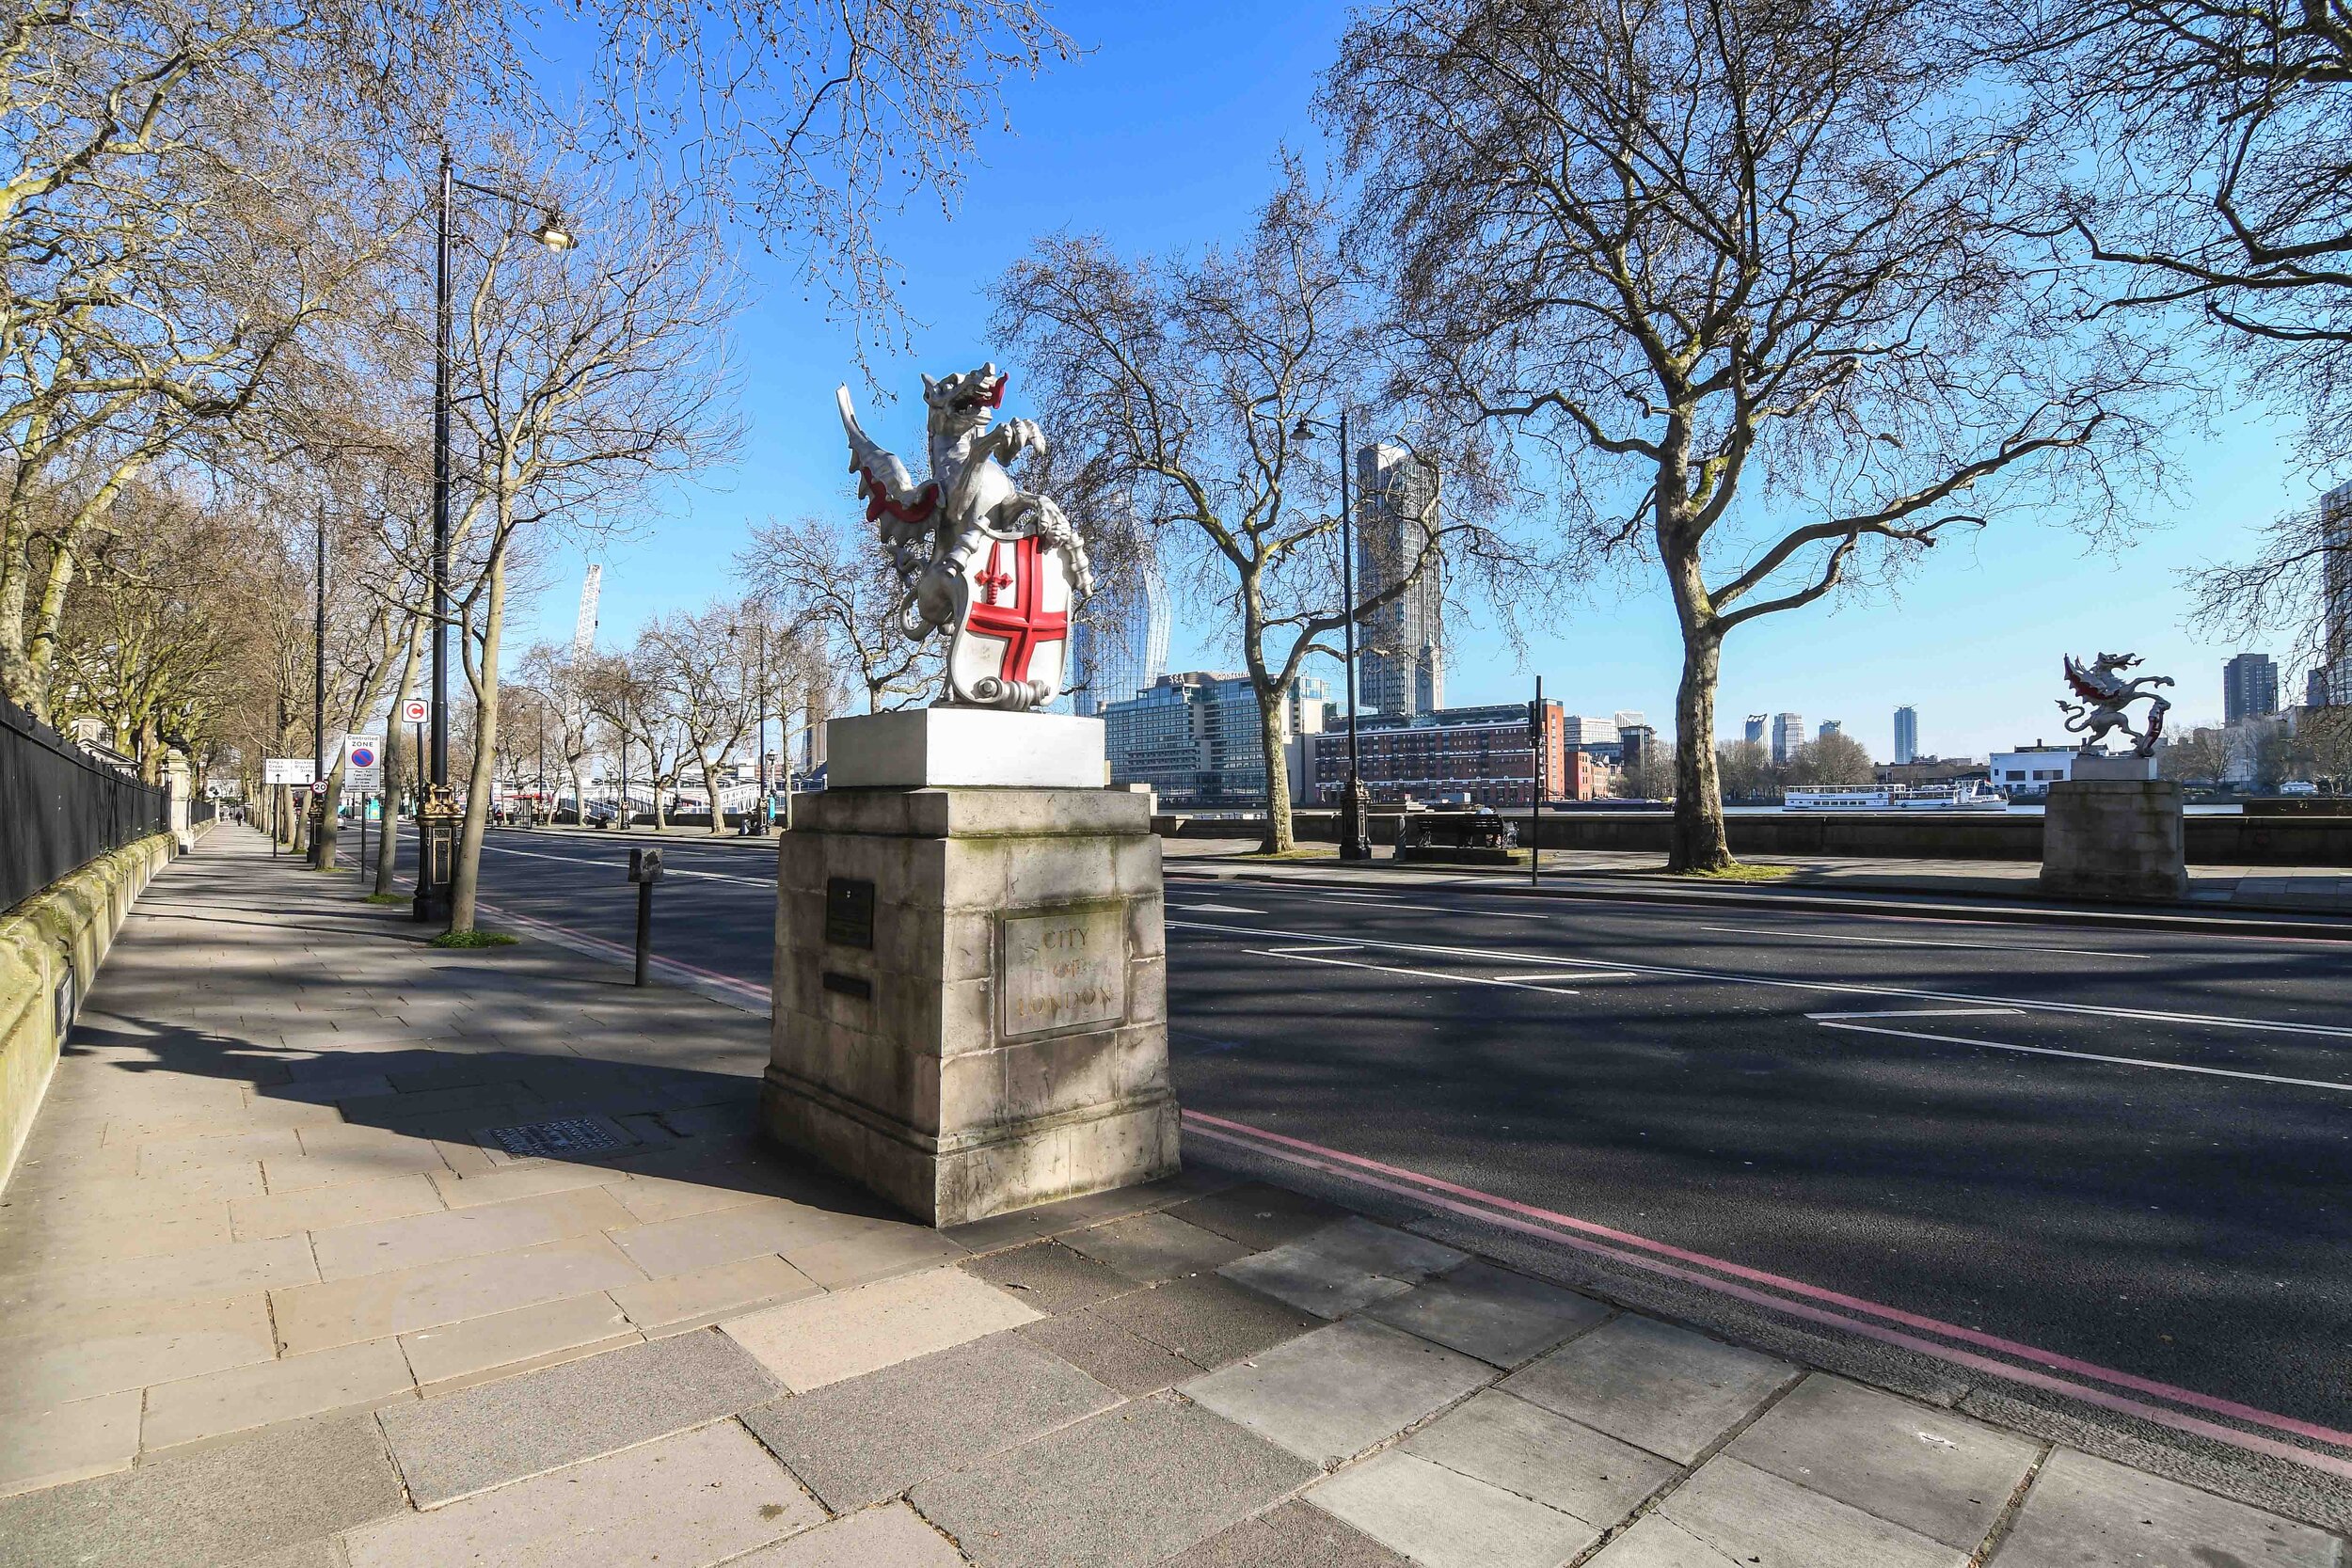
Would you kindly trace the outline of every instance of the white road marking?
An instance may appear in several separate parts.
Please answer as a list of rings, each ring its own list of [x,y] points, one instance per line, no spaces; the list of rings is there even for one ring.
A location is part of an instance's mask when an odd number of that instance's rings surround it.
[[[1168,907],[1192,912],[1232,913],[1255,915],[1261,912],[1254,910],[1234,906],[1212,903],[1197,903],[1193,904],[1172,904]]]
[[[2015,1007],[1979,1007],[1975,1008],[1895,1010],[1856,1012],[1815,1012],[1804,1015],[1809,1019],[1819,1022],[1836,1020],[1891,1018],[1969,1017],[2017,1015],[2023,1010]]]
[[[1577,981],[1615,980],[1645,978],[1648,976],[1629,971],[1586,970],[1578,969],[1536,974],[1503,974],[1493,977],[1500,980],[1519,980],[1526,981],[1573,979]]]
[[[1833,1022],[1820,1015],[1811,1015],[1826,1028],[2023,1053],[2252,1081],[2276,1085],[2313,1087],[2352,1094],[2352,1083],[2306,1079],[2132,1057],[2064,1050],[1872,1026],[1855,1022]]]
[[[1284,958],[1295,961],[1311,962],[1434,980],[1445,983],[1485,985],[1524,990],[1550,995],[1578,995],[1577,991],[1553,985],[1541,985],[1377,964],[1317,956],[1303,950],[1248,949],[1254,955]],[[1564,974],[1562,979],[1578,977]]]
[[[1821,981],[1647,965],[1621,964],[1624,969],[1637,974],[1772,989],[1946,1002],[1980,1006],[2013,1006],[2021,1010],[2153,1022],[2190,1023],[2220,1028],[2352,1038],[2352,1028],[2279,1021],[2060,1003],[2003,996],[1983,996],[1844,981]],[[1597,967],[1592,960],[1565,960],[1543,954],[1398,942],[1362,936],[1352,938],[1362,945],[1395,952],[1468,958],[1489,963]],[[1243,936],[1304,941],[1325,940],[1320,933],[1170,920],[1168,927]]]
[[[1360,950],[1361,944],[1350,942],[1321,942],[1303,946],[1279,948],[1267,950],[1280,954],[1326,952]]]
[[[2010,951],[2151,960],[2152,955],[2099,949],[2079,949],[2021,944],[1976,943],[1918,939],[1897,939],[1703,925],[1695,928],[1713,932],[1787,937],[1813,941],[1842,942],[1886,945],[1943,947],[1993,952]]]

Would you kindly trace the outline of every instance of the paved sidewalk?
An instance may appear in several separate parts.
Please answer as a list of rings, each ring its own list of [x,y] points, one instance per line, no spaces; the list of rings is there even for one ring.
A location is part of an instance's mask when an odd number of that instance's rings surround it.
[[[225,829],[150,887],[101,976],[0,1212],[0,1564],[321,1568],[469,1563],[858,1568],[1173,1563],[1187,1568],[2342,1568],[2341,1539],[2215,1496],[1675,1326],[1201,1162],[1177,1180],[931,1233],[765,1151],[751,1130],[763,1022],[540,945],[443,954],[342,879],[271,862],[259,835]]]

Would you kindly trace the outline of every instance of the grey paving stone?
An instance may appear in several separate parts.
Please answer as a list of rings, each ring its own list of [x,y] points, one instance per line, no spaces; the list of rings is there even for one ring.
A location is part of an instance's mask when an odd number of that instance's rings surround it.
[[[1607,1319],[1612,1308],[1590,1298],[1474,1259],[1450,1274],[1424,1281],[1410,1291],[1367,1307],[1363,1314],[1500,1367],[1510,1368]]]
[[[369,1417],[352,1416],[288,1423],[253,1435],[103,1478],[0,1500],[0,1568],[217,1568],[316,1539],[405,1508],[398,1480]]]
[[[1658,1513],[1725,1558],[1762,1568],[1963,1568],[1973,1555],[1969,1549],[1952,1547],[1728,1457],[1718,1454],[1659,1505]],[[1618,1568],[1606,1550],[1595,1561]]]
[[[2063,1448],[2044,1462],[2007,1538],[1992,1559],[1993,1568],[2331,1568],[2338,1561],[2336,1538],[2304,1525]]]
[[[1471,1392],[1494,1375],[1488,1366],[1382,1324],[1355,1320],[1338,1323],[1180,1386],[1179,1392],[1319,1465],[1343,1462]]]
[[[824,1513],[801,1486],[737,1422],[723,1421],[602,1457],[428,1512],[410,1512],[350,1531],[344,1542],[353,1568],[421,1568],[445,1564],[609,1568],[649,1563],[703,1568],[824,1522]]]
[[[1598,1539],[1602,1528],[1477,1479],[1396,1449],[1344,1470],[1309,1492],[1306,1499],[1429,1568],[1558,1568]]]
[[[701,1331],[633,1346],[380,1413],[384,1433],[419,1506],[430,1507],[749,1408],[774,1397],[781,1386],[759,1364],[721,1333]]]
[[[1627,1314],[1581,1337],[1512,1375],[1500,1386],[1510,1393],[1648,1450],[1687,1464],[1797,1373],[1786,1363],[1642,1317]]]
[[[1054,1241],[1043,1241],[971,1259],[961,1266],[977,1276],[1015,1294],[1031,1307],[1047,1313],[1059,1313],[1136,1289],[1136,1282]]]
[[[1152,1212],[1063,1235],[1062,1243],[1139,1283],[1153,1284],[1193,1274],[1210,1272],[1247,1254],[1250,1249],[1230,1238],[1200,1227],[1166,1212]]]
[[[898,1495],[920,1481],[1073,1422],[1118,1402],[1118,1394],[1012,1333],[996,1335],[748,1411],[742,1420],[836,1513]]]
[[[1336,1221],[1349,1217],[1348,1211],[1320,1199],[1264,1183],[1251,1182],[1174,1205],[1166,1212],[1182,1220],[1259,1250],[1280,1246]]]
[[[1228,1263],[1218,1270],[1222,1275],[1328,1320],[1407,1291],[1431,1270],[1462,1261],[1465,1255],[1355,1216],[1295,1241]]]
[[[1182,1382],[1205,1369],[1115,1324],[1093,1311],[1080,1311],[1042,1320],[1014,1331],[1024,1339],[1073,1364],[1095,1380],[1129,1397],[1152,1393]]]
[[[967,1560],[943,1536],[904,1502],[866,1510],[731,1560],[726,1568],[964,1568]]]
[[[1604,1528],[1613,1525],[1677,1472],[1675,1465],[1503,1393],[1488,1389],[1415,1433],[1404,1443],[1404,1450],[1520,1495]]]
[[[1111,1299],[1089,1310],[1104,1320],[1204,1367],[1213,1368],[1259,1352],[1323,1325],[1322,1320],[1212,1275],[1183,1278]]]
[[[1942,1542],[1972,1552],[1981,1542],[2040,1450],[2032,1440],[1816,1372],[1788,1395],[1724,1449],[1732,1457]]]
[[[1295,1500],[1227,1528],[1167,1562],[1166,1568],[1409,1568],[1409,1561],[1333,1515]]]
[[[949,1532],[981,1568],[1138,1568],[1181,1552],[1311,1481],[1315,1468],[1207,1412],[1160,1396],[1133,1402],[916,1488],[911,1500],[925,1515]]]

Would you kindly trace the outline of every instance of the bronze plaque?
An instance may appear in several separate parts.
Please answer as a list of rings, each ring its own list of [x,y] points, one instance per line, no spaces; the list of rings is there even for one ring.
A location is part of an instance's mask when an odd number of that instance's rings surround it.
[[[876,885],[871,880],[830,878],[827,888],[825,939],[829,943],[872,949]]]

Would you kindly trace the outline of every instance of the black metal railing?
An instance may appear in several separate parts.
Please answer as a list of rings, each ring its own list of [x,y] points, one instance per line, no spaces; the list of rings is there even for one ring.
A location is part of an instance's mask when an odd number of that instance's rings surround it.
[[[151,786],[82,752],[64,736],[4,700],[0,700],[0,909],[10,908],[107,851],[169,828],[168,790]]]

